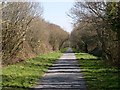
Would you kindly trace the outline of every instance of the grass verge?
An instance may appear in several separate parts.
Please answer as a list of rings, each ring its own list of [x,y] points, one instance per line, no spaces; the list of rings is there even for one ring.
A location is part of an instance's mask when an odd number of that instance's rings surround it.
[[[68,48],[64,48],[60,49],[60,51],[61,53],[65,53],[66,52]]]
[[[58,59],[61,55],[62,54],[58,52],[54,52],[52,53],[44,54],[32,59],[29,59],[19,63],[12,65],[6,66],[8,67],[3,67],[2,70],[3,71],[2,76],[2,84],[3,88],[6,87],[15,87],[30,88],[36,84],[37,80],[41,78],[46,71],[47,71],[49,66],[51,66],[54,61]],[[12,90],[14,90],[13,88]]]
[[[76,53],[76,56],[78,60],[81,67],[81,69],[84,75],[86,82],[88,90],[120,90],[119,82],[120,80],[118,76],[118,69],[114,67],[106,65],[103,62],[103,60],[101,60],[98,58],[92,55],[85,53]]]

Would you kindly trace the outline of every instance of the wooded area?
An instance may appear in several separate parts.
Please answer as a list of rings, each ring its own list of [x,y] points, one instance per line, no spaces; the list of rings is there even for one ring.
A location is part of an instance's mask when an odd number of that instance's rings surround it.
[[[42,18],[43,13],[43,9],[40,3],[36,2],[3,2],[1,3],[2,9],[1,7],[2,13],[2,54],[3,64],[8,64],[18,62],[23,60],[27,58],[35,57],[37,55],[41,53],[45,53],[51,51],[59,50],[63,47],[64,47],[68,46],[69,42],[68,40],[70,35],[59,26],[48,22],[44,20],[43,16]],[[101,56],[105,59],[107,63],[111,63],[114,65],[119,65],[120,55],[119,56],[120,50],[120,2],[75,2],[73,8],[71,8],[69,16],[73,19],[74,23],[74,28],[70,36],[71,45],[72,47],[77,49],[80,51],[82,51],[96,55],[101,57]]]
[[[43,16],[42,18],[43,13],[43,9],[40,3],[38,2],[2,2],[0,5],[2,6],[1,10],[2,10],[2,48],[2,64],[6,65],[22,61],[28,58],[32,58],[40,54],[45,53],[52,51],[59,50],[63,47],[65,47],[65,43],[68,41],[68,37],[69,37],[68,33],[65,31],[59,26],[48,22],[44,20]]]
[[[120,2],[75,2],[73,8],[71,8],[69,16],[73,19],[74,23],[74,29],[71,34],[70,40],[71,42],[71,46],[79,50],[87,53],[91,53],[93,54],[101,57],[102,56],[106,63],[107,63],[118,66],[119,68],[120,64],[120,43]]]
[[[28,89],[32,90],[41,89],[70,90],[72,89],[77,90],[81,89],[82,90],[116,90],[120,89],[119,81],[120,73],[120,13],[120,1],[118,2],[75,2],[69,13],[67,15],[73,19],[73,29],[70,34],[58,25],[51,23],[47,21],[43,18],[44,12],[44,8],[40,2],[9,2],[5,1],[0,3],[0,9],[2,18],[0,18],[0,23],[2,26],[0,34],[0,45],[2,45],[2,50],[1,48],[0,54],[2,57],[2,61],[1,68],[2,66],[2,71],[0,79],[0,88],[3,90],[28,90]],[[56,3],[50,3],[50,5],[56,5]]]

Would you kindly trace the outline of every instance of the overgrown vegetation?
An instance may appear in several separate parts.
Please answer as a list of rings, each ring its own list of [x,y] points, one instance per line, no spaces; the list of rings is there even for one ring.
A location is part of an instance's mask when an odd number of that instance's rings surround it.
[[[4,90],[5,87],[12,87],[14,88],[11,90],[16,90],[14,89],[15,87],[17,88],[18,86],[18,90],[20,88],[30,88],[35,85],[37,84],[37,82],[43,75],[52,64],[56,60],[61,56],[61,53],[59,52],[52,52],[54,53],[43,54],[38,56],[38,57],[31,59],[26,60],[22,62],[12,65],[7,66],[3,68],[2,80],[3,90]]]
[[[81,68],[81,72],[83,72],[86,82],[88,90],[118,90],[120,89],[119,82],[120,80],[118,74],[118,70],[117,68],[110,65],[106,65],[103,60],[101,60],[98,58],[92,55],[85,53],[76,53],[76,56],[79,62]]]
[[[71,34],[70,40],[71,42],[71,46],[77,49],[78,50],[83,52],[83,51],[87,53],[88,52],[98,56],[102,56],[105,61],[106,59],[106,63],[109,63],[115,66],[120,66],[120,60],[119,62],[120,54],[119,56],[120,52],[120,2],[88,2],[84,1],[86,2],[75,2],[72,8],[71,8],[69,16],[73,19],[74,27],[74,28]]]
[[[64,48],[60,49],[60,51],[61,53],[65,53],[66,52],[68,48]]]
[[[0,53],[2,52],[3,79],[3,83],[2,83],[4,87],[20,87],[29,88],[36,84],[37,80],[42,77],[42,76],[52,64],[62,53],[55,52],[52,51],[56,51],[60,50],[63,54],[66,50],[66,47],[68,47],[70,43],[72,48],[74,52],[87,52],[85,53],[75,53],[78,59],[81,66],[82,71],[85,75],[86,80],[88,85],[88,89],[93,90],[100,90],[107,89],[111,90],[120,89],[120,86],[118,85],[120,72],[117,71],[120,69],[120,2],[75,2],[74,6],[70,11],[70,17],[74,20],[73,22],[74,26],[73,30],[70,35],[59,26],[48,22],[42,17],[43,13],[43,8],[39,2],[10,2],[4,1],[0,3],[2,14],[2,18],[0,22],[2,25],[2,30],[0,39],[2,38],[2,49]],[[91,53],[100,57],[102,57],[102,61],[98,58],[86,53]],[[34,58],[38,55],[41,55],[36,58]],[[49,54],[43,54],[44,53],[48,53]],[[31,58],[33,59],[26,59]],[[69,41],[70,36],[70,42]],[[49,53],[50,52],[54,53]]]
[[[43,13],[43,8],[40,3],[41,2],[10,2],[4,1],[0,3],[2,12],[2,21],[1,19],[2,27],[2,64],[5,65],[14,64],[12,63],[20,62],[26,59],[27,58],[32,58],[42,53],[46,53],[48,52],[60,50],[62,48],[66,47],[65,44],[68,40],[68,33],[65,31],[59,26],[48,22],[42,17]]]

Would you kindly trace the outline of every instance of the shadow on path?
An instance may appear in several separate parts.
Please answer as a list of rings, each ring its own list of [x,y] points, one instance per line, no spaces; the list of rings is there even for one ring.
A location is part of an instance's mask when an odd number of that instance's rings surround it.
[[[5,87],[1,90],[86,90],[86,86],[85,81],[83,77],[83,75],[81,71],[80,66],[78,63],[78,61],[75,56],[75,55],[72,50],[70,47],[66,52],[67,53],[62,54],[64,55],[60,57],[59,60],[57,60],[52,66],[51,64],[48,70],[45,74],[43,78],[41,78],[37,84],[37,85],[32,88],[27,89],[29,88],[19,87]]]
[[[85,81],[83,77],[83,74],[81,72],[80,65],[79,65],[77,60],[76,59],[75,55],[70,47],[63,55],[64,56],[61,56],[59,60],[58,60],[51,66],[42,79],[40,79],[40,80],[35,87],[35,88],[28,89],[31,90],[86,90],[86,86]]]

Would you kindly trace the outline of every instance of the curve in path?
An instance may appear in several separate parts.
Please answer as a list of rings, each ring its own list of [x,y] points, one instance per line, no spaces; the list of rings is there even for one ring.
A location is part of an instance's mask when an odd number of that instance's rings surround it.
[[[61,58],[53,64],[53,66],[49,68],[48,73],[47,71],[44,77],[43,77],[34,89],[35,90],[86,90],[85,79],[84,81],[83,74],[80,72],[81,70],[77,61],[74,53],[73,53],[71,48],[70,48],[66,51],[67,52],[62,55],[64,56],[61,56]]]

